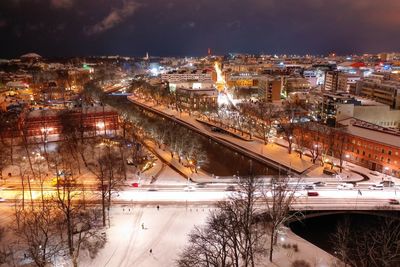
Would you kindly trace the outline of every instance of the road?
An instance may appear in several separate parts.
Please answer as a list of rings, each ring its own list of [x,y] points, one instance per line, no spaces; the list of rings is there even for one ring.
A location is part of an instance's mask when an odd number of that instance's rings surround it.
[[[343,210],[366,209],[374,210],[383,209],[399,209],[400,205],[389,205],[389,199],[399,199],[400,197],[397,193],[397,188],[386,188],[383,190],[369,190],[366,184],[350,190],[337,190],[335,184],[329,184],[324,187],[318,187],[311,191],[318,193],[318,196],[309,196],[307,190],[300,190],[296,192],[296,202],[294,206],[296,209],[331,210]],[[117,204],[129,204],[133,203],[152,204],[161,203],[165,204],[172,203],[180,205],[186,205],[190,203],[214,204],[215,202],[225,200],[236,192],[227,191],[227,184],[210,184],[200,188],[192,184],[189,188],[185,185],[152,185],[136,188],[126,187],[114,198],[113,202]],[[14,199],[21,199],[22,191],[15,189],[4,189],[0,192],[0,196],[5,200],[0,205],[12,204]],[[87,190],[85,193],[85,199],[95,203],[99,202],[99,195],[97,190]],[[46,188],[44,191],[46,197],[51,197],[51,195],[56,193],[54,188]],[[33,199],[40,200],[40,190],[32,190]],[[27,202],[30,198],[30,194],[25,191],[25,198]]]

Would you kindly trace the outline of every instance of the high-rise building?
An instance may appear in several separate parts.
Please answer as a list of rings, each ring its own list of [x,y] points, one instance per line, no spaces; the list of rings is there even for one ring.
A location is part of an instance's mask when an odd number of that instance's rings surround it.
[[[272,76],[264,76],[260,78],[259,77],[258,87],[259,93],[259,97],[265,101],[267,102],[271,102],[278,101],[281,99],[281,95],[283,84],[283,79],[282,77],[276,78]]]
[[[338,87],[338,80],[339,72],[337,71],[327,71],[325,75],[324,89],[325,91],[336,92]]]

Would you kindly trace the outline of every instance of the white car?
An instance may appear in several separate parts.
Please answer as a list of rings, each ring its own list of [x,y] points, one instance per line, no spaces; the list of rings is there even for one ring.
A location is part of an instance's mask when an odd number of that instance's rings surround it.
[[[352,190],[354,187],[354,185],[350,183],[341,183],[343,184],[339,184],[337,187],[338,190]]]
[[[1,197],[0,198],[0,202],[5,202],[5,199]]]
[[[373,190],[383,190],[384,187],[383,184],[376,184],[368,187],[370,188],[368,189]]]
[[[193,186],[188,186],[184,188],[184,191],[194,191],[197,189]]]

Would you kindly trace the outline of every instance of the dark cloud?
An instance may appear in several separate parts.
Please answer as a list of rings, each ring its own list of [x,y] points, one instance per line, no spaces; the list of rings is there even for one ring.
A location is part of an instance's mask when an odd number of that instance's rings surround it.
[[[74,3],[74,0],[51,0],[50,2],[53,7],[56,8],[67,9],[72,7]]]
[[[103,19],[87,29],[86,32],[89,35],[102,33],[116,26],[121,23],[125,20],[129,18],[140,6],[141,5],[136,2],[131,0],[125,0],[120,8],[112,8],[112,9]]]
[[[165,55],[200,55],[206,53],[208,46],[217,53],[237,52],[298,53],[327,53],[333,51],[340,53],[391,51],[398,49],[400,20],[400,0],[364,0],[360,1],[342,0],[245,0],[114,0],[2,0],[0,4],[0,36],[6,37],[7,41],[2,43],[1,57],[12,57],[28,51],[34,51],[44,55],[120,54],[127,55],[143,55],[148,50],[150,54]],[[21,42],[21,38],[29,41]]]

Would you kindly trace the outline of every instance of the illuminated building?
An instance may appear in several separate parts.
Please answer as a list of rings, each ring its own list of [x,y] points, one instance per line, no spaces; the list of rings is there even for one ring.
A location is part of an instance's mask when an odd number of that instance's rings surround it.
[[[320,125],[320,127],[326,127],[326,130],[316,132],[312,126],[313,123],[308,123],[311,125],[305,127],[305,133],[303,137],[306,141],[302,142],[309,150],[316,146],[323,148],[327,151],[326,155],[331,155],[367,168],[400,178],[400,131],[383,127],[353,118],[349,118],[340,122],[340,130]],[[294,137],[299,136],[298,127],[294,132]]]
[[[261,78],[259,78],[258,88],[259,94],[260,99],[262,99],[267,102],[269,102],[280,101],[283,84],[283,80],[281,77],[277,78],[275,78],[271,76],[264,76]]]
[[[356,93],[362,96],[367,97],[376,101],[387,105],[394,109],[400,109],[400,81],[396,80],[392,80],[384,77],[380,78],[369,77],[368,79],[360,80],[357,84]]]
[[[44,135],[49,136],[53,136],[57,141],[59,137],[58,135],[62,132],[62,120],[65,119],[68,123],[77,127],[76,129],[85,136],[93,136],[107,134],[114,134],[119,127],[118,118],[118,113],[109,107],[97,107],[89,107],[91,108],[77,109],[67,111],[45,110],[34,110],[20,116],[19,126],[21,130],[25,132],[28,137],[39,137]]]

